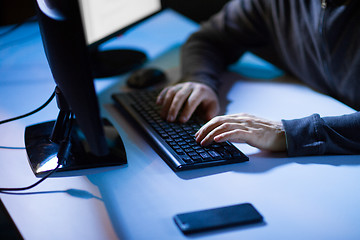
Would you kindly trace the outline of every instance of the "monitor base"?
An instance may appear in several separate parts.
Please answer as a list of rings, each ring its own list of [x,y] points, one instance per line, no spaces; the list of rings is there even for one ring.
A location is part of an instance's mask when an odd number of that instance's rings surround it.
[[[92,73],[94,78],[103,78],[110,77],[122,74],[130,71],[140,67],[144,64],[147,59],[146,54],[142,52],[137,50],[125,49],[107,50],[101,51],[97,49],[90,52],[90,56],[92,65]]]
[[[74,125],[70,139],[71,139],[71,146],[68,160],[62,163],[61,165],[55,173],[51,175],[56,177],[63,176],[69,176],[84,175],[84,169],[90,169],[122,165],[127,163],[125,148],[121,139],[116,129],[111,125],[109,121],[104,120],[104,129],[106,138],[109,148],[109,154],[105,156],[96,156],[89,151],[85,138],[77,125]],[[57,157],[60,145],[49,140],[52,132],[55,121],[51,121],[29,126],[25,129],[25,142],[29,163],[36,177],[42,177],[57,167],[58,161]]]

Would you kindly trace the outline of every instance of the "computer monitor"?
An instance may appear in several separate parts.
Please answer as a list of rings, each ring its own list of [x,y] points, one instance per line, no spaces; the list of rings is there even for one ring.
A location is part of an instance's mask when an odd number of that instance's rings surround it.
[[[100,45],[106,41],[124,32],[138,23],[162,10],[162,5],[160,0],[78,0],[83,24],[85,32],[85,38],[90,50],[93,76],[97,78],[107,77],[120,74],[141,66],[147,59],[146,54],[139,49],[113,49],[104,51],[100,49]]]
[[[94,8],[96,4],[113,4],[119,6],[117,2],[122,2],[125,6],[128,1],[131,6],[134,2],[143,3],[151,0],[130,0],[126,1],[96,0],[37,0],[36,5],[40,30],[46,55],[56,86],[57,103],[60,110],[57,120],[28,126],[25,131],[25,143],[30,165],[35,175],[40,177],[55,169],[61,163],[54,176],[65,175],[78,175],[79,170],[125,164],[127,160],[123,143],[115,128],[105,119],[101,118],[99,105],[94,85],[92,69],[95,64],[89,50],[115,35],[122,32],[158,10],[153,7],[151,12],[145,13],[138,8],[131,8],[133,12],[131,16],[137,15],[141,17],[131,19],[116,26],[114,24],[105,31],[97,31],[89,30],[93,23],[102,18],[92,18],[88,21],[90,15],[95,14],[96,10],[102,11],[98,6]],[[113,14],[117,15],[117,12],[108,12]],[[118,59],[123,62],[127,59]]]

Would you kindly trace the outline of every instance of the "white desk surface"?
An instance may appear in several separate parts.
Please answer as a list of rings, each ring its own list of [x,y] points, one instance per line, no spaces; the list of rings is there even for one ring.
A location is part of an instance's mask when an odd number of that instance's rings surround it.
[[[125,75],[96,81],[103,114],[109,116],[116,125],[123,139],[128,157],[128,165],[88,175],[49,179],[23,195],[0,195],[8,211],[25,239],[210,239],[360,239],[360,156],[324,156],[289,158],[282,154],[267,154],[242,144],[236,145],[250,157],[250,162],[175,173],[166,164],[114,108],[109,97],[111,93],[124,90]],[[54,88],[36,24],[28,24],[0,39],[0,120],[6,119],[31,111],[47,100]],[[280,79],[270,80],[250,80],[230,73],[223,77],[229,79],[228,84],[222,88],[222,94],[227,96],[224,109],[227,113],[246,112],[276,120],[303,117],[316,112],[322,115],[338,115],[355,111],[331,98],[315,92],[307,87]],[[108,45],[137,46],[145,49],[152,60],[149,64],[163,68],[174,77],[178,63],[178,48],[190,33],[198,26],[168,9],[121,38],[113,41]],[[172,220],[174,214],[195,210],[217,207],[244,202],[251,202],[264,217],[264,223],[246,227],[238,227],[190,236],[183,235]],[[0,187],[20,187],[29,185],[37,180],[29,167],[25,150],[0,149]],[[48,107],[33,116],[0,126],[0,146],[23,147],[25,126],[55,119],[58,111],[54,100]],[[238,72],[279,74],[266,65],[254,70],[251,57],[234,67]]]

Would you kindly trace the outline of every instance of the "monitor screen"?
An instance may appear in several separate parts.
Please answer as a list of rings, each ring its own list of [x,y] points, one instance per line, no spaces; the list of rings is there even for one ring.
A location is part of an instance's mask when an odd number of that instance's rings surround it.
[[[122,30],[126,29],[138,22],[148,17],[161,10],[161,4],[160,0],[78,0],[80,8],[83,23],[85,31],[85,35],[88,46],[89,45],[102,41]]]

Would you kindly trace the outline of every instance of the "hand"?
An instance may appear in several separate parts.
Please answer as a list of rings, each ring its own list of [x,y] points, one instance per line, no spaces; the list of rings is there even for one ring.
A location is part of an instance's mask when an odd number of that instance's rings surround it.
[[[196,141],[205,146],[213,142],[220,142],[229,141],[241,143],[245,143],[263,150],[274,151],[286,151],[286,140],[284,128],[281,122],[275,122],[259,118],[258,117],[242,113],[242,114],[227,115],[215,117],[203,126],[195,135]]]
[[[175,121],[177,117],[179,121],[183,123],[189,120],[194,111],[199,107],[204,111],[204,116],[205,120],[209,120],[218,114],[219,110],[219,104],[218,99],[216,94],[210,87],[206,85],[201,83],[190,82],[186,82],[164,88],[159,95],[157,99],[157,104],[163,106],[162,111],[162,115],[167,121],[171,122]]]

